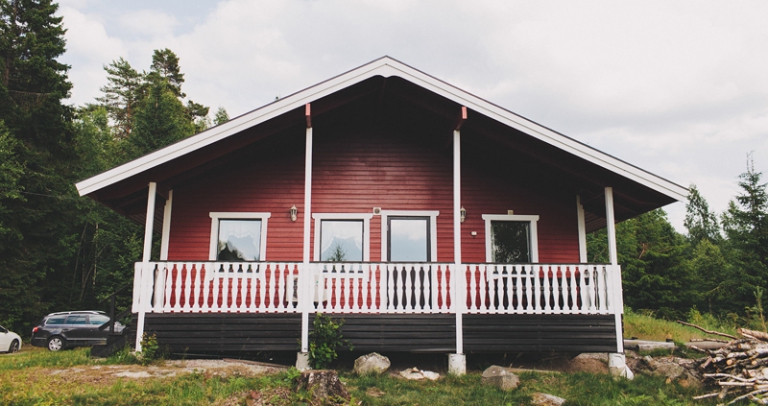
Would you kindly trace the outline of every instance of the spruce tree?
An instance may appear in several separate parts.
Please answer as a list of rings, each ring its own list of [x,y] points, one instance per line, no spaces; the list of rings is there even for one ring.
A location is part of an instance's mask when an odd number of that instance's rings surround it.
[[[74,150],[71,124],[72,110],[61,102],[68,97],[71,86],[67,79],[68,66],[56,60],[65,51],[64,30],[61,17],[55,16],[58,7],[49,0],[0,0],[0,115],[4,128],[0,133],[4,173],[0,178],[3,189],[0,193],[0,264],[3,276],[0,280],[0,322],[18,329],[26,328],[59,300],[61,294],[55,288],[68,264],[68,256],[72,249],[69,220],[75,214],[73,176],[77,162]]]

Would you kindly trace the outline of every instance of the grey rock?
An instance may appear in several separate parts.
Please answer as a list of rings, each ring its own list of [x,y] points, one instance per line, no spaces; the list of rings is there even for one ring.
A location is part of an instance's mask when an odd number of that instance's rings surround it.
[[[374,374],[381,374],[388,370],[391,365],[390,360],[386,357],[374,352],[369,354],[364,355],[356,359],[354,365],[354,372],[359,375]]]
[[[519,384],[519,378],[510,369],[494,365],[485,370],[482,375],[482,383],[489,385],[495,386],[505,391],[510,391],[516,389]]]

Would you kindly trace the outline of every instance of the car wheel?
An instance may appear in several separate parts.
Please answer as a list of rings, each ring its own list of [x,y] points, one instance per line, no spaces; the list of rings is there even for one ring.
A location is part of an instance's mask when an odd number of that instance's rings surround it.
[[[19,342],[16,340],[14,340],[11,344],[9,348],[9,353],[14,353],[18,351],[19,349]]]
[[[64,339],[58,336],[55,336],[48,339],[48,349],[51,351],[58,351],[64,348]]]

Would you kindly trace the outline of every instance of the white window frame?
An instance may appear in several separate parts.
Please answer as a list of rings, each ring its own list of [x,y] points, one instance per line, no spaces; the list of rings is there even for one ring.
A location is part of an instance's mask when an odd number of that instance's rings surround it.
[[[393,210],[381,210],[381,262],[388,262],[388,217],[430,217],[430,258],[431,262],[437,262],[437,234],[436,219],[439,215],[439,211],[415,211]]]
[[[266,261],[266,248],[267,228],[268,220],[271,216],[271,212],[210,212],[208,216],[212,219],[211,224],[210,248],[209,253],[209,260],[213,261],[217,260],[219,220],[261,220],[260,252],[260,256],[259,261]]]
[[[530,233],[530,249],[531,263],[539,263],[537,223],[539,219],[539,215],[501,215],[483,214],[482,217],[485,222],[486,263],[487,261],[489,263],[493,261],[492,251],[491,230],[491,221],[505,221],[528,222],[530,223],[529,231]]]
[[[320,244],[321,220],[340,220],[363,221],[363,262],[370,262],[370,221],[373,216],[373,213],[313,213],[311,217],[315,220],[314,227],[314,244],[313,255],[314,261],[320,261]]]

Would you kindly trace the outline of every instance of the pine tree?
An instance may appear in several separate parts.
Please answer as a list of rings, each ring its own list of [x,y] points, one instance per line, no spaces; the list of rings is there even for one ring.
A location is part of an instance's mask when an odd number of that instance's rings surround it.
[[[716,215],[710,211],[707,201],[701,195],[695,185],[691,185],[689,189],[688,201],[686,205],[686,214],[684,224],[688,231],[688,239],[694,245],[698,244],[701,240],[706,239],[713,241],[719,241],[721,238],[719,231],[719,227]]]
[[[112,61],[110,65],[103,67],[108,74],[107,79],[109,83],[105,86],[99,89],[105,94],[97,99],[106,109],[114,123],[114,136],[121,139],[127,138],[131,133],[136,105],[143,97],[142,90],[142,83],[143,79],[142,75],[132,68],[128,62],[121,57],[116,61]]]

